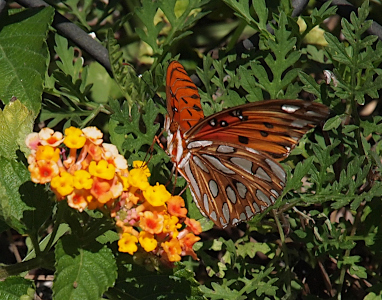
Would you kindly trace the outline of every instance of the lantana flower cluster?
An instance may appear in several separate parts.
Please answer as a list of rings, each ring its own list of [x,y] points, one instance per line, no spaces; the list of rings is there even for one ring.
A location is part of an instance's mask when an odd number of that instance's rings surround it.
[[[80,211],[87,209],[107,208],[115,219],[120,233],[119,251],[131,254],[142,252],[152,253],[167,262],[175,262],[180,260],[182,256],[189,255],[197,259],[192,245],[200,239],[197,235],[201,234],[201,227],[198,221],[188,218],[184,200],[179,196],[172,196],[163,185],[158,184],[151,186],[147,180],[151,173],[144,163],[139,161],[133,162],[133,168],[129,171],[126,159],[118,153],[116,146],[103,142],[103,133],[95,127],[89,127],[82,129],[72,127],[65,129],[65,136],[48,128],[44,128],[39,132],[29,134],[25,142],[31,150],[28,161],[32,182],[43,184],[49,183],[59,202],[66,199],[69,206]]]

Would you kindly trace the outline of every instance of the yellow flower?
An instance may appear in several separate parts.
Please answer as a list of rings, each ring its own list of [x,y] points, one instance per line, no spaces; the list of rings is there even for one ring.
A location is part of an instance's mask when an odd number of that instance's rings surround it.
[[[46,145],[48,146],[38,146],[36,153],[36,160],[44,160],[48,161],[51,160],[57,163],[60,158],[60,151],[58,148],[54,148],[50,146]]]
[[[98,164],[94,161],[91,162],[89,166],[89,173],[94,176],[98,177],[102,179],[110,180],[114,177],[115,173],[115,167],[111,164],[104,160],[102,160],[98,162]]]
[[[81,130],[82,129],[76,128],[72,126],[73,127],[70,127],[65,130],[65,134],[66,136],[64,140],[64,143],[68,148],[73,149],[77,149],[81,148],[85,145],[86,139]]]
[[[128,182],[128,177],[121,175],[123,176],[119,176],[120,180],[122,181],[123,187],[123,191],[127,191],[130,186],[130,184]]]
[[[149,170],[147,165],[146,162],[140,161],[133,161],[133,167],[136,169],[143,169],[143,170],[147,177],[150,177],[151,175],[150,170]]]
[[[149,184],[147,178],[143,169],[132,169],[129,173],[128,182],[131,186],[139,188],[141,190],[146,190],[149,186]]]
[[[77,189],[91,189],[93,182],[93,180],[88,172],[84,170],[76,170],[74,174],[74,187]]]
[[[119,250],[121,252],[126,252],[132,255],[138,250],[137,244],[138,240],[138,238],[133,235],[129,233],[123,233],[123,234],[121,238],[118,242]]]
[[[181,228],[182,225],[179,222],[178,224],[179,220],[176,216],[165,215],[164,218],[163,234],[164,233],[172,233],[172,237],[177,237],[178,233],[177,229]]]
[[[171,194],[167,191],[164,185],[160,185],[157,182],[156,186],[151,186],[146,189],[143,193],[144,196],[147,201],[153,206],[159,206],[163,205],[171,198]]]
[[[154,235],[145,231],[141,231],[139,235],[139,242],[140,244],[144,249],[147,252],[153,251],[157,246],[157,241],[154,237]]]
[[[51,187],[56,190],[59,195],[63,197],[68,195],[72,193],[74,189],[73,182],[73,176],[67,172],[63,172],[58,176],[54,177],[51,182]]]

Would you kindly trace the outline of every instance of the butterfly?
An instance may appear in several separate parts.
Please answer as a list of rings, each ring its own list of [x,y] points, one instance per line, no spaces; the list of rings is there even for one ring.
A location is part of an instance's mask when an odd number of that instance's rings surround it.
[[[180,63],[172,60],[167,70],[166,79],[167,113],[164,127],[167,132],[167,151],[178,171],[187,181],[196,204],[204,216],[208,217],[219,227],[223,228],[229,225],[236,225],[251,218],[273,204],[281,194],[286,182],[286,173],[279,162],[286,158],[305,133],[328,117],[329,109],[322,104],[299,100],[269,100],[246,104],[223,110],[205,118],[198,90]]]

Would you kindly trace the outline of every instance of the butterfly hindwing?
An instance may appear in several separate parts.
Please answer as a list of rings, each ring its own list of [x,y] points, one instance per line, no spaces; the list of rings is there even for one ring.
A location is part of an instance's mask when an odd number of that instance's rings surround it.
[[[249,219],[269,206],[273,204],[282,191],[285,184],[286,177],[285,172],[281,166],[270,157],[255,150],[238,145],[226,143],[215,143],[204,141],[203,146],[194,146],[192,143],[190,149],[191,157],[188,163],[184,168],[185,176],[189,181],[193,195],[201,211],[212,220],[220,227],[224,227],[228,225],[234,225],[238,223]]]

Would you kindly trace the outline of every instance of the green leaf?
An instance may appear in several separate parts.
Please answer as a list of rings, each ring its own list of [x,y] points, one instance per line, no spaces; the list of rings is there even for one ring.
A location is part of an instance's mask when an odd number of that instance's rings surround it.
[[[9,159],[17,159],[16,150],[20,148],[26,155],[26,156],[30,154],[30,149],[26,147],[25,140],[28,134],[32,131],[33,127],[34,117],[34,113],[28,109],[18,100],[17,100],[6,105],[3,111],[0,110],[0,156]]]
[[[131,256],[127,254],[120,254],[118,261],[120,266],[119,270],[118,279],[114,288],[109,290],[107,294],[112,296],[111,299],[165,299],[172,300],[187,299],[200,300],[205,299],[199,289],[199,283],[195,280],[194,273],[186,269],[182,263],[177,263],[174,269],[164,268],[157,272],[153,272],[152,267],[158,265],[157,257],[149,254],[136,257],[136,261],[141,261],[142,265],[133,262]],[[146,265],[147,269],[142,266]]]
[[[24,213],[33,209],[30,207],[21,199],[19,189],[26,181],[30,180],[30,174],[23,164],[15,161],[16,160],[9,160],[3,157],[0,157],[0,212],[1,216],[9,226],[21,233],[25,232],[26,227],[22,222]]]
[[[103,294],[113,285],[117,277],[117,268],[115,259],[110,249],[95,242],[87,247],[82,247],[76,236],[64,236],[58,243],[55,250],[56,260],[56,269],[53,290],[53,299],[69,299],[88,300],[100,299]]]
[[[47,63],[48,53],[46,43],[46,38],[50,25],[53,20],[54,10],[52,7],[43,8],[29,9],[10,16],[2,16],[0,23],[0,75],[0,99],[5,103],[9,103],[12,97],[16,97],[37,116],[40,110],[43,90],[43,81],[47,67]]]
[[[343,120],[342,120],[341,116],[337,115],[335,117],[331,118],[325,122],[325,124],[323,128],[324,131],[327,131],[338,128],[341,124]]]
[[[30,294],[29,290],[33,288],[33,282],[29,280],[19,277],[8,277],[8,278],[1,282],[0,283],[0,298],[2,299],[13,300],[20,300],[23,295],[30,295]],[[33,295],[35,293],[32,293],[32,297]]]

